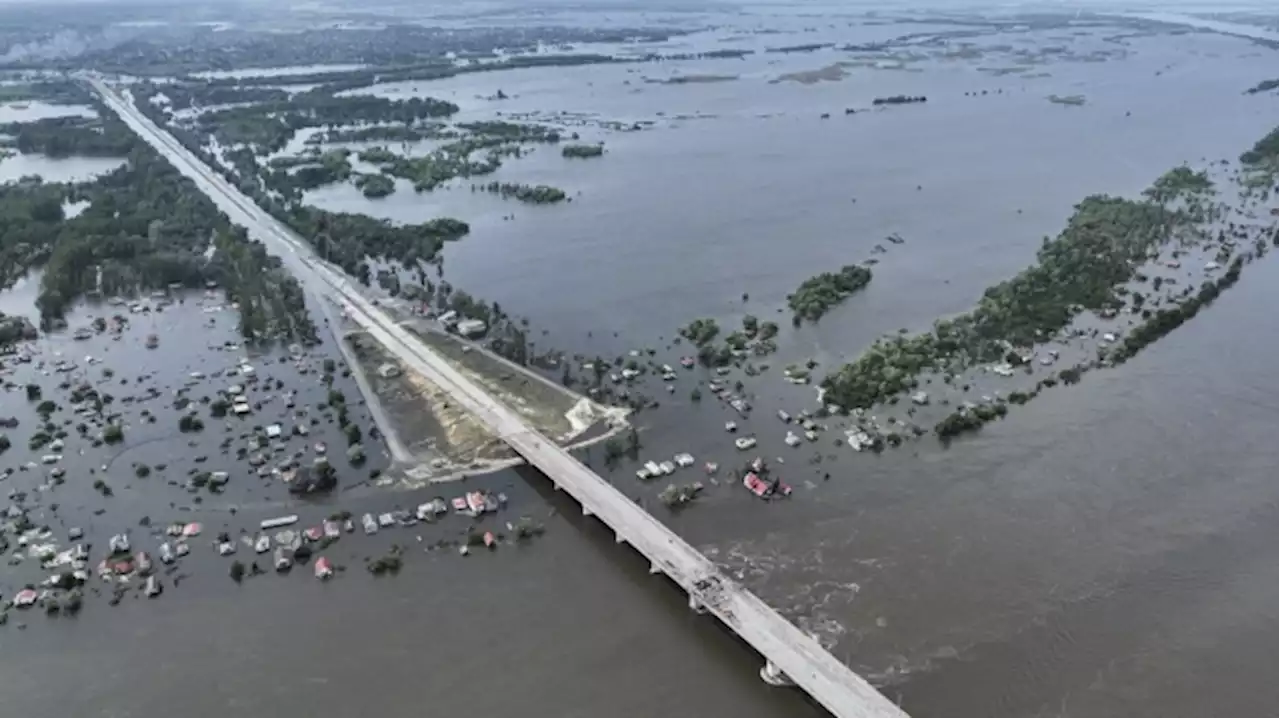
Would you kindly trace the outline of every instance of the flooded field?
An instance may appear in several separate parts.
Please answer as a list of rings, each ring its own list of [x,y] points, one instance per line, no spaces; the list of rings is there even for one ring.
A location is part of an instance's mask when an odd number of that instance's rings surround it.
[[[462,121],[499,118],[545,122],[606,146],[603,157],[571,161],[552,145],[504,163],[488,180],[559,186],[573,202],[533,207],[469,189],[470,180],[370,201],[345,182],[307,192],[307,203],[406,222],[450,215],[471,224],[471,234],[444,249],[444,278],[456,287],[529,316],[540,343],[583,357],[638,357],[648,372],[637,383],[659,403],[630,417],[640,429],[639,458],[606,463],[602,446],[582,450],[583,458],[918,716],[1268,715],[1277,662],[1269,638],[1276,630],[1276,255],[1246,265],[1239,283],[1199,315],[1119,368],[1099,369],[946,446],[929,435],[882,454],[850,450],[837,417],[814,441],[790,448],[775,412],[819,408],[814,387],[783,380],[782,367],[810,363],[817,379],[891,332],[916,332],[974,305],[984,289],[1024,268],[1087,194],[1137,195],[1170,167],[1234,159],[1275,125],[1275,93],[1243,94],[1275,71],[1275,51],[1234,36],[1127,27],[990,28],[854,17],[803,18],[758,9],[708,31],[626,51],[816,48],[724,59],[519,70],[360,89],[390,97],[432,96],[458,103]],[[541,478],[522,468],[408,491],[379,486],[370,473],[391,465],[350,376],[333,376],[365,438],[366,464],[349,467],[322,365],[343,359],[331,340],[295,358],[285,347],[259,356],[237,348],[234,311],[203,311],[200,296],[129,318],[118,342],[107,331],[76,342],[69,333],[117,310],[83,309],[25,365],[7,360],[2,415],[20,419],[0,490],[23,491],[62,544],[73,525],[102,541],[126,529],[149,546],[160,540],[137,522],[204,521],[180,584],[157,600],[91,601],[77,618],[22,614],[0,674],[0,689],[29,714],[81,713],[89,705],[153,716],[180,703],[200,713],[360,710],[410,715],[426,693],[436,709],[485,715],[817,716],[796,694],[760,685],[756,657],[685,608],[684,600]],[[254,534],[261,519],[296,512],[305,528],[342,509],[355,515],[357,534],[329,548],[345,575],[322,585],[306,569],[232,583],[211,536]],[[692,351],[675,331],[699,316],[736,328],[747,313],[783,325],[767,370],[743,381],[755,407],[748,417],[692,389],[717,378],[699,366],[658,382],[648,365],[675,364]],[[23,386],[36,382],[72,425],[65,374],[117,395],[125,441],[93,447],[69,426],[60,485],[26,440],[41,421]],[[309,436],[285,436],[281,459],[326,443],[340,474],[338,493],[320,501],[291,498],[279,478],[260,478],[234,455],[262,426],[307,423]],[[792,328],[785,298],[806,277],[874,257],[874,280],[818,322]],[[476,520],[455,516],[364,536],[358,519],[469,490],[504,494],[506,506]],[[667,479],[640,482],[635,469],[683,451],[724,470],[679,469],[669,481],[706,480],[708,490],[688,509],[672,513],[654,498]],[[464,452],[501,451],[463,418],[424,417],[409,400],[387,403],[411,452],[434,450],[427,436],[457,420]],[[795,490],[789,502],[761,502],[739,487],[735,467],[757,454],[771,459]],[[578,431],[551,370],[544,385],[512,373],[550,433]],[[214,420],[199,399],[227,390],[245,360],[256,370],[251,418]],[[383,360],[372,347],[364,366],[381,395],[431,392],[410,376],[376,377]],[[405,549],[401,575],[372,577],[360,568],[395,545]],[[1094,352],[1101,334],[1131,321],[1124,315],[1061,350],[1063,364]],[[1193,254],[1161,276],[1198,285],[1212,256]],[[190,476],[219,469],[234,474],[221,495],[188,488]],[[506,534],[495,552],[458,553],[477,529]],[[526,515],[547,528],[543,538],[517,542],[507,525]],[[457,362],[485,360],[429,330],[421,335]],[[3,594],[42,574],[27,558],[4,575]],[[211,637],[217,655],[194,659],[174,632]],[[206,424],[201,432],[179,432],[178,390]],[[1021,380],[981,374],[970,394],[1007,391]],[[138,691],[118,665],[147,665],[153,689]],[[753,452],[736,452],[725,421],[760,440]],[[29,283],[5,295],[4,311],[32,300]],[[927,96],[927,103],[874,105],[894,95]],[[113,489],[107,500],[91,486],[102,475]],[[495,677],[493,689],[475,690],[479,674]],[[1251,221],[1267,223],[1270,195]],[[58,690],[53,675],[81,689]]]

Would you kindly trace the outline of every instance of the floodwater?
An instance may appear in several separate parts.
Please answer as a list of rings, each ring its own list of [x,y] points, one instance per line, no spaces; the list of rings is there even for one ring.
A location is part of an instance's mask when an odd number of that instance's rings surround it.
[[[984,287],[1019,270],[1087,193],[1135,194],[1173,164],[1235,157],[1275,124],[1275,96],[1244,96],[1241,91],[1274,74],[1275,53],[1240,39],[1200,33],[1101,40],[1119,30],[965,38],[987,48],[1081,45],[1015,74],[978,69],[1011,66],[1010,49],[966,60],[915,47],[899,69],[852,67],[840,82],[770,83],[780,74],[821,68],[847,56],[832,50],[674,65],[560,68],[454,78],[417,89],[460,102],[469,118],[518,113],[584,112],[583,137],[607,142],[602,159],[570,162],[548,147],[484,180],[554,183],[575,196],[567,206],[529,207],[456,188],[367,202],[347,186],[319,190],[310,201],[406,221],[446,214],[471,222],[474,231],[445,251],[445,276],[455,286],[531,317],[551,345],[595,355],[663,344],[690,318],[709,315],[733,326],[745,311],[770,318],[801,279],[862,259],[892,231],[907,240],[881,257],[872,285],[814,326],[783,331],[777,364],[814,355],[827,368],[897,327],[924,328],[936,317],[969,308]],[[1079,386],[1055,390],[944,450],[929,438],[877,457],[838,449],[821,467],[790,467],[797,493],[788,503],[761,504],[736,487],[716,486],[668,522],[917,716],[1135,716],[1274,715],[1277,580],[1277,266],[1270,257],[1247,266],[1240,283],[1206,311],[1120,368],[1091,372]],[[231,584],[219,559],[197,549],[190,578],[158,600],[89,607],[78,619],[24,617],[30,628],[6,633],[0,687],[15,715],[79,714],[108,707],[113,715],[157,715],[177,708],[199,715],[367,711],[407,716],[429,711],[483,715],[769,717],[819,715],[794,692],[767,688],[757,679],[758,658],[685,605],[683,598],[537,476],[522,470],[474,480],[510,492],[515,510],[544,518],[549,533],[532,544],[469,557],[417,550],[458,525],[404,530],[338,544],[353,572],[322,586],[303,571]],[[722,407],[683,401],[688,385],[658,410],[641,414],[645,454],[725,455]],[[812,388],[782,386],[774,373],[757,397],[758,415],[812,404]],[[394,540],[412,549],[401,576],[374,580],[358,563]],[[891,94],[926,94],[927,104],[843,114]],[[735,81],[670,85],[642,81],[681,73],[740,74]],[[610,479],[650,504],[656,488],[640,486],[624,465]],[[850,43],[920,31],[881,25],[852,32]],[[358,513],[387,505],[373,492],[343,505]],[[603,123],[649,121],[653,129],[618,133]],[[1087,96],[1083,107],[1049,103],[1050,94]],[[771,47],[810,41],[798,32],[769,38]],[[480,100],[500,88],[513,98],[500,105]]]
[[[124,159],[78,157],[54,158],[39,154],[26,154],[18,153],[0,160],[0,182],[16,181],[24,177],[38,176],[47,182],[79,182],[90,181],[96,177],[110,172],[124,164]]]
[[[267,68],[243,68],[215,71],[194,72],[191,76],[206,79],[251,78],[274,77],[285,77],[297,75],[326,72],[343,72],[361,69],[365,65],[353,64],[318,64],[314,65]]]

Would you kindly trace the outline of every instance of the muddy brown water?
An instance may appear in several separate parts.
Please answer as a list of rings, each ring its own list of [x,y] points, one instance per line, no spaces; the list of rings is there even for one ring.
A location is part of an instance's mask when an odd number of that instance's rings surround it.
[[[696,505],[667,522],[918,716],[1274,715],[1276,607],[1277,270],[1274,255],[1248,266],[1240,283],[1199,316],[1119,369],[1092,372],[1076,387],[1052,391],[945,450],[929,439],[878,457],[822,446],[839,459],[787,469],[798,489],[790,502],[763,505],[733,486],[711,486]],[[717,115],[646,132],[605,135],[610,152],[598,163],[566,165],[537,154],[499,179],[543,177],[584,194],[566,208],[526,208],[456,191],[419,198],[407,193],[367,206],[403,219],[452,205],[476,230],[446,253],[446,273],[453,284],[529,315],[566,349],[607,354],[652,344],[695,315],[735,322],[744,309],[766,318],[804,276],[862,258],[889,231],[908,239],[884,256],[868,289],[814,327],[784,332],[778,364],[813,355],[831,364],[899,326],[924,328],[934,317],[968,307],[984,286],[1019,269],[1089,191],[1134,194],[1174,163],[1235,156],[1274,125],[1274,99],[1239,94],[1274,71],[1274,52],[1215,34],[1134,38],[1123,61],[1048,64],[1035,81],[939,64],[917,73],[878,71],[805,87],[766,82],[784,71],[825,66],[827,57],[788,57],[758,79],[698,86],[623,85],[619,68],[584,68],[468,78],[465,97],[486,96],[500,85],[523,110],[592,109],[608,116],[649,116],[663,106]],[[342,539],[331,554],[347,571],[321,585],[306,570],[233,584],[209,546],[198,547],[182,571],[191,575],[155,601],[129,598],[115,608],[92,602],[77,619],[13,616],[0,651],[0,691],[13,715],[287,715],[311,712],[581,716],[818,716],[797,693],[761,685],[758,658],[706,618],[690,614],[681,596],[536,475],[511,470],[473,482],[509,492],[513,506],[487,527],[526,512],[546,522],[546,537],[467,557],[423,548],[466,530],[461,520]],[[646,456],[689,450],[701,459],[739,462],[720,427],[728,414],[714,401],[691,406],[683,377],[677,394],[641,417]],[[772,410],[809,405],[813,390],[782,384],[775,373],[754,381],[763,454],[787,456]],[[929,104],[821,122],[816,115],[874,95],[927,93]],[[403,573],[371,579],[360,563],[395,542],[410,549]],[[412,504],[419,497],[368,492],[341,502],[356,513]],[[639,485],[625,463],[609,479],[650,505],[658,487]],[[1050,94],[1087,94],[1084,107],[1061,107],[1043,99]],[[996,97],[963,97],[969,88],[1006,90]],[[332,509],[316,505],[299,511],[310,521]],[[687,71],[721,72],[713,61]]]

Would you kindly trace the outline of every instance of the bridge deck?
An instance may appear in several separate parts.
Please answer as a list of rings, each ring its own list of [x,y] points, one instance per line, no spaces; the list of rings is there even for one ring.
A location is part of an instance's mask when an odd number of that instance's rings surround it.
[[[585,513],[593,515],[649,560],[654,570],[664,573],[690,594],[692,601],[716,617],[835,716],[843,718],[907,718],[904,712],[744,587],[724,576],[710,560],[551,440],[528,428],[516,413],[494,399],[365,298],[340,272],[312,258],[307,245],[138,111],[131,103],[97,80],[90,83],[125,122],[208,194],[220,196],[259,238],[276,246],[309,289],[334,296],[352,317],[402,361],[445,390],[556,485],[580,503]]]

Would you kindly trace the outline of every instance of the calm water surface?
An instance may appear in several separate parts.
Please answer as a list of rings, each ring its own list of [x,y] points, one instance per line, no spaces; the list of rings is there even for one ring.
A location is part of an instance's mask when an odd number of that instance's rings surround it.
[[[814,327],[786,333],[778,362],[810,356],[834,365],[896,327],[925,328],[936,316],[969,308],[983,287],[1020,269],[1089,192],[1137,193],[1172,164],[1236,156],[1274,124],[1274,98],[1240,93],[1274,71],[1274,52],[1218,35],[1132,38],[1115,59],[1037,64],[1050,77],[1001,76],[937,59],[919,60],[920,71],[855,69],[840,83],[769,83],[780,73],[827,66],[837,54],[753,58],[740,64],[738,81],[703,85],[646,84],[670,68],[590,67],[475,76],[418,86],[481,117],[499,108],[477,100],[501,88],[512,96],[503,113],[572,111],[600,120],[654,120],[655,129],[620,134],[586,121],[581,131],[610,150],[602,160],[569,164],[550,149],[504,167],[495,179],[556,184],[575,194],[567,207],[531,208],[455,189],[367,202],[347,186],[319,190],[312,202],[406,221],[446,213],[472,222],[473,233],[445,253],[448,280],[531,318],[560,347],[597,354],[655,345],[695,315],[735,323],[745,310],[765,318],[808,275],[862,259],[892,231],[908,240],[882,257],[870,288]],[[765,505],[730,487],[712,487],[699,505],[668,522],[918,716],[1274,716],[1276,608],[1277,267],[1272,256],[1248,266],[1239,285],[1187,325],[1119,369],[1093,372],[1077,388],[1053,391],[945,451],[927,440],[879,457],[857,455],[794,471],[793,501]],[[817,716],[797,694],[761,685],[756,657],[684,606],[684,599],[531,473],[508,472],[477,481],[510,492],[519,510],[545,517],[549,535],[529,545],[471,557],[415,551],[458,526],[392,532],[338,544],[354,573],[322,586],[304,572],[232,585],[220,560],[197,550],[189,579],[157,600],[94,607],[76,620],[29,617],[30,629],[5,633],[0,690],[16,714],[116,716],[337,713],[593,716]],[[724,454],[723,409],[674,400],[642,418],[646,453]],[[358,563],[394,540],[415,549],[402,575],[368,579]],[[808,405],[813,391],[763,380],[759,411]],[[844,116],[843,108],[897,93],[929,95],[928,104]],[[368,495],[344,504],[356,512],[387,506],[387,496]],[[651,502],[627,469],[611,476],[621,488]],[[1082,108],[1049,103],[1049,94],[1086,94]],[[718,61],[680,66],[690,72],[725,73]],[[1026,38],[973,39],[994,46]]]

